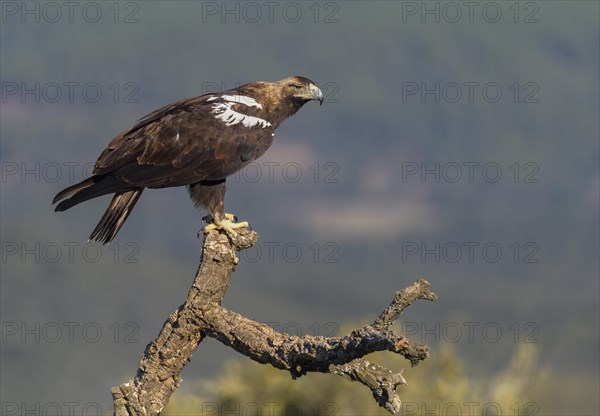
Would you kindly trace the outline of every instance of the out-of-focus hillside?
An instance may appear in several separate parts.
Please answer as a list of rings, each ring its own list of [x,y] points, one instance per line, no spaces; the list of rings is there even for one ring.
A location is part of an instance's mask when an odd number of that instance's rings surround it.
[[[460,359],[455,347],[450,343],[440,348],[428,363],[405,372],[409,384],[399,387],[402,404],[401,415],[458,414],[507,414],[522,415],[541,414],[540,402],[530,401],[532,394],[545,396],[548,404],[552,404],[554,412],[548,414],[567,414],[569,410],[561,399],[567,394],[583,402],[593,400],[594,394],[587,384],[592,380],[582,378],[569,381],[567,386],[557,386],[554,382],[556,376],[549,367],[541,367],[538,361],[540,351],[532,344],[521,344],[516,348],[512,357],[501,370],[478,377],[469,376],[465,369],[469,364]],[[165,409],[165,415],[233,414],[268,414],[277,415],[300,414],[337,415],[390,415],[385,409],[377,408],[366,387],[331,375],[311,374],[295,381],[284,372],[248,361],[244,363],[233,361],[226,365],[223,372],[212,382],[198,383],[185,387],[183,392],[173,399]],[[378,355],[377,361],[391,368],[405,368],[407,363],[396,357]],[[248,380],[260,380],[264,382],[256,383]]]

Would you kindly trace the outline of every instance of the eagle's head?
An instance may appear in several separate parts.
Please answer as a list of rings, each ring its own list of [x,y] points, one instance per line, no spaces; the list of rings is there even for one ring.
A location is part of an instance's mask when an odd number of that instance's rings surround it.
[[[307,78],[299,76],[293,76],[274,82],[270,82],[260,81],[244,85],[236,89],[227,91],[228,94],[238,95],[252,98],[259,106],[252,109],[255,113],[249,114],[250,115],[261,118],[269,122],[273,128],[277,128],[283,121],[293,115],[306,103],[312,100],[318,100],[322,105],[324,98],[323,93],[314,82]]]
[[[299,76],[293,76],[281,80],[275,83],[281,88],[281,97],[294,103],[303,104],[312,100],[318,100],[322,105],[323,101],[323,93],[314,82],[307,78]]]

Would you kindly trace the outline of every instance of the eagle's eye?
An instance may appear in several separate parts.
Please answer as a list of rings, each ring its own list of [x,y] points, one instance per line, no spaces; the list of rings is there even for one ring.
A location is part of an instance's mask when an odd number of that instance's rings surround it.
[[[295,90],[301,90],[302,88],[302,86],[298,84],[292,84],[292,88]]]

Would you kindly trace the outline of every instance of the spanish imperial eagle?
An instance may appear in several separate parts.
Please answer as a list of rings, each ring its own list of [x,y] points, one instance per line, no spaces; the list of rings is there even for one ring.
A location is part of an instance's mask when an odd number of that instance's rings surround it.
[[[254,82],[227,91],[181,100],[161,108],[140,119],[134,126],[118,134],[101,154],[94,166],[93,176],[58,193],[52,204],[62,200],[54,211],[64,211],[82,202],[107,194],[116,194],[89,239],[106,244],[112,241],[128,217],[145,188],[161,188],[187,185],[192,200],[197,207],[206,207],[212,221],[205,229],[222,229],[234,237],[235,230],[248,224],[235,222],[235,217],[224,212],[225,179],[263,155],[272,144],[276,128],[285,120],[297,112],[307,102],[314,99],[323,102],[323,94],[313,81],[303,77],[295,76],[275,82]]]

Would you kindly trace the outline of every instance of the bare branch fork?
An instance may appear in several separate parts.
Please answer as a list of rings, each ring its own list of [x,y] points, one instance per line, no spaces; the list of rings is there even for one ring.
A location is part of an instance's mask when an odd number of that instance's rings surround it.
[[[238,231],[238,239],[234,242],[218,231],[212,231],[205,236],[200,265],[186,302],[169,316],[157,338],[146,346],[134,379],[112,389],[115,416],[158,415],[182,381],[181,372],[191,358],[199,343],[207,336],[213,337],[251,359],[290,372],[294,379],[310,372],[320,372],[340,375],[368,386],[378,404],[394,414],[400,411],[401,403],[396,391],[396,386],[407,383],[402,372],[396,373],[379,365],[369,362],[362,357],[375,351],[389,351],[400,354],[410,361],[413,366],[428,356],[428,346],[415,343],[389,329],[405,308],[418,299],[434,300],[438,297],[429,290],[429,283],[421,278],[410,286],[396,293],[392,302],[373,323],[357,329],[344,337],[294,336],[276,331],[267,325],[254,321],[220,306],[238,261],[236,252],[253,246],[257,242],[258,234],[245,228]]]

